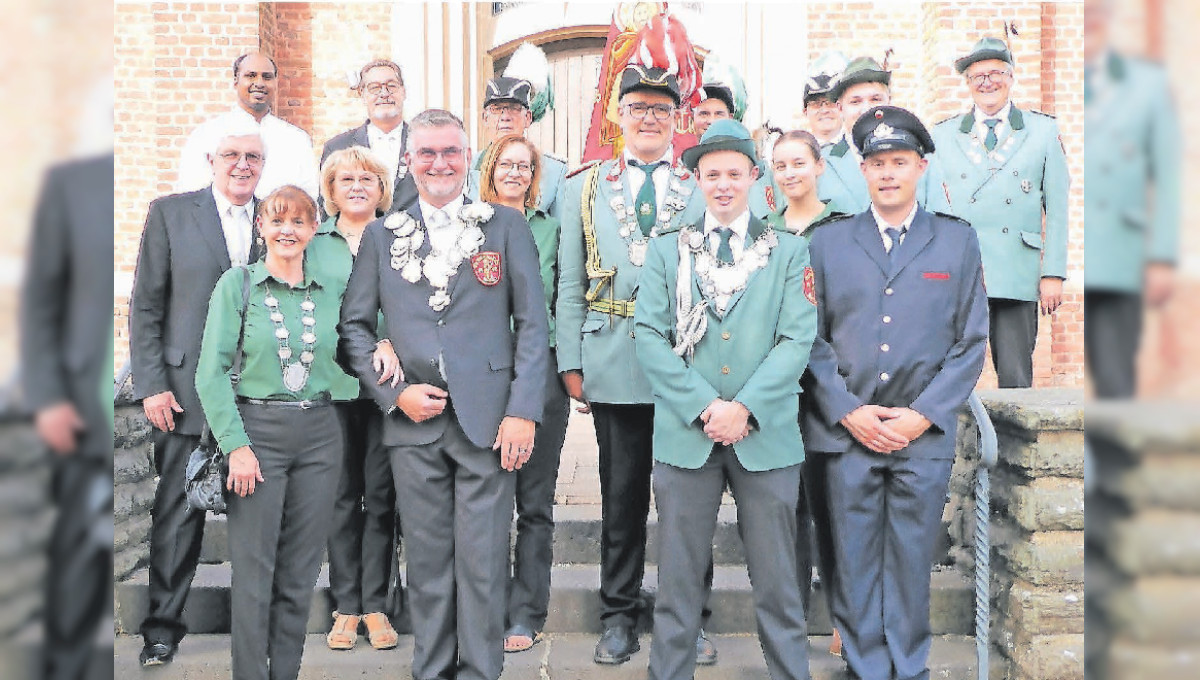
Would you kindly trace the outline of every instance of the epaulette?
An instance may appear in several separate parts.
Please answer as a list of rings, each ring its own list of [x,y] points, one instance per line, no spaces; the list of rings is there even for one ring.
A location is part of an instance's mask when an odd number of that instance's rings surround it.
[[[593,160],[595,161],[588,162],[573,170],[568,171],[564,178],[567,179],[571,178],[601,163],[601,160]]]
[[[964,115],[963,113],[956,113],[934,123],[935,127],[956,119]]]
[[[939,211],[931,211],[935,215],[952,220],[960,223],[968,227],[971,226],[970,222],[959,216]]]
[[[1028,112],[1056,120],[1056,116],[1034,109],[1027,109]]]
[[[565,165],[567,164],[567,160],[564,158],[552,153],[547,152],[543,152],[543,156],[545,156],[549,158],[564,164]]]
[[[850,218],[855,215],[834,211],[828,215],[811,223],[805,230],[806,233],[814,230],[819,227],[836,222],[841,220]]]

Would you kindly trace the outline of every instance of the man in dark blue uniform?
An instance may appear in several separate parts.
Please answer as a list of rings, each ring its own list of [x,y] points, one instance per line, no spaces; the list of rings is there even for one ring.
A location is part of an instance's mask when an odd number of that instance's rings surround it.
[[[928,131],[912,113],[896,107],[882,106],[865,111],[852,130],[872,202],[866,211],[817,228],[810,245],[818,319],[817,334],[803,386],[809,397],[804,414],[805,449],[812,455],[829,455],[828,484],[837,574],[834,580],[833,620],[843,639],[843,655],[853,675],[861,680],[928,679],[930,568],[954,454],[957,412],[977,382],[983,366],[988,329],[987,305],[977,234],[965,221],[919,207],[916,192],[934,146]]]

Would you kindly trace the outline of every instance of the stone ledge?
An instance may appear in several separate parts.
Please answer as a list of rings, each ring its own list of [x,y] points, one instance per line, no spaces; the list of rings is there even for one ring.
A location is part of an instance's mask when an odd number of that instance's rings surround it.
[[[1140,644],[1152,643],[1160,645],[1200,645],[1200,578],[1163,578],[1136,579],[1126,587],[1118,588],[1108,593],[1102,606],[1109,616],[1112,630],[1119,636]]]
[[[1076,389],[1040,389],[1010,389],[982,390],[978,393],[993,422],[998,427],[1002,424],[1013,426],[1027,432],[1041,432],[1063,430],[1082,430],[1084,426],[1083,405],[1083,391]]]

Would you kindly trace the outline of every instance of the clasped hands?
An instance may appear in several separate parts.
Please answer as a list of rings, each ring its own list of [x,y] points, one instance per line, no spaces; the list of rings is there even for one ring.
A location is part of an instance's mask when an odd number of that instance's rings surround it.
[[[859,407],[847,415],[840,421],[857,441],[869,450],[883,454],[889,454],[904,448],[923,434],[931,426],[931,422],[918,412],[910,408],[890,407],[868,404]]]
[[[704,426],[704,432],[713,442],[724,445],[733,445],[748,435],[749,431],[749,417],[750,413],[744,405],[736,401],[727,401],[720,399],[714,399],[700,415],[700,419]]]
[[[501,467],[510,472],[521,468],[529,459],[532,453],[536,425],[534,421],[513,416],[505,416],[500,424],[497,436],[492,448],[499,452]],[[413,422],[422,422],[444,413],[448,391],[429,384],[413,384],[405,388],[397,398],[396,404]]]

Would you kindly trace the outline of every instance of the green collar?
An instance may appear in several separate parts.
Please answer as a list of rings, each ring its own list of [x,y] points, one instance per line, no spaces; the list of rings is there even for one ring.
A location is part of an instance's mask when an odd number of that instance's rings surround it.
[[[1108,55],[1107,64],[1108,72],[1111,79],[1115,81],[1119,81],[1125,78],[1127,71],[1127,66],[1125,61],[1114,52],[1110,51]]]
[[[287,288],[304,289],[314,285],[318,287],[324,287],[317,278],[315,268],[309,266],[308,253],[304,253],[304,278],[300,285],[293,287],[271,275],[267,268],[264,259],[249,265],[252,285],[261,285],[269,278]]]
[[[1013,131],[1024,129],[1025,125],[1023,112],[1014,105],[1010,105],[1010,110],[1008,122]],[[973,107],[963,118],[959,131],[964,134],[969,134],[975,124],[974,111]]]
[[[316,232],[317,235],[337,233],[336,224],[338,216],[336,215],[330,215],[327,219],[320,223]]]
[[[475,157],[473,164],[473,170],[478,171],[481,169],[482,160],[486,154],[491,145],[489,142],[489,145],[480,151]]]
[[[785,205],[773,212],[768,214],[767,219],[768,225],[777,230],[789,233],[796,233],[787,228],[785,214],[788,207],[785,203]],[[835,212],[833,200],[823,202],[824,209],[810,221],[810,223],[799,233],[802,235],[808,233],[814,225],[828,217]]]
[[[849,144],[845,135],[843,135],[839,142],[830,149],[830,156],[843,157],[849,150]]]

